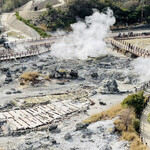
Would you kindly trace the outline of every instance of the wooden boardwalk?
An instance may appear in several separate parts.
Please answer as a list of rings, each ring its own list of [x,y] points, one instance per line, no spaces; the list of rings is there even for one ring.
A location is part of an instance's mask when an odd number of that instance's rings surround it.
[[[38,47],[42,46],[46,47],[45,50],[31,50],[26,52],[20,53],[15,53],[5,54],[5,53],[0,55],[0,61],[10,60],[23,58],[38,55],[50,51],[51,44],[55,43],[55,42],[63,36],[59,36],[61,37],[57,37],[39,38],[28,39],[24,40],[14,41],[11,43],[15,45],[18,44],[22,44],[24,43],[31,46],[32,47],[38,48]],[[150,38],[150,34],[149,32],[146,36],[146,33],[137,33],[130,36],[126,35],[128,34],[123,34],[123,36],[119,36],[110,38],[107,38],[106,41],[111,43],[111,44],[119,49],[126,50],[124,51],[129,52],[134,55],[140,57],[150,57],[150,52],[147,52],[149,51],[135,46],[129,43],[124,41],[124,40],[131,39],[146,38]]]
[[[118,49],[125,50],[127,52],[129,52],[134,55],[140,57],[144,57],[145,58],[150,57],[150,52],[149,51],[135,46],[122,40],[117,40],[113,38],[109,38],[108,40],[107,38],[108,42],[109,42],[114,46],[118,48]]]
[[[36,38],[24,40],[15,41],[11,42],[12,45],[23,44],[25,44],[29,46],[34,49],[36,50],[30,50],[26,52],[22,52],[18,53],[11,51],[10,52],[6,50],[2,51],[4,53],[0,55],[0,61],[4,61],[8,60],[19,59],[27,57],[35,56],[41,54],[45,53],[50,51],[50,48],[53,43],[57,41],[60,37],[56,38],[57,37],[51,37],[47,38]],[[43,49],[39,50],[37,49],[41,47],[44,47],[44,51]]]
[[[34,56],[45,53],[50,51],[50,48],[46,48],[43,50],[35,50],[19,53],[8,54],[2,55],[0,57],[0,61],[10,60],[17,59],[21,59],[22,58]]]
[[[71,101],[59,101],[51,104],[36,106],[36,107],[19,110],[13,110],[6,112],[0,112],[1,130],[4,134],[7,127],[8,128],[9,126],[10,133],[21,130],[32,129],[33,129],[37,128],[41,126],[50,124],[55,121],[67,116],[68,115],[80,111],[78,110],[82,110],[84,106],[81,104],[80,106],[76,104],[71,103]],[[3,124],[2,126],[2,122],[6,122]]]

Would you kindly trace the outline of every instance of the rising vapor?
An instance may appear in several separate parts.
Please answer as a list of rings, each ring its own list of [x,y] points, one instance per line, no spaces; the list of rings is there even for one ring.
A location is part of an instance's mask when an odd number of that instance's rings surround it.
[[[144,58],[140,57],[136,59],[135,59],[132,64],[134,68],[134,72],[138,74],[140,77],[140,79],[143,83],[145,81],[149,81],[150,79],[150,59],[148,58]]]
[[[110,26],[114,24],[115,23],[115,19],[113,15],[113,13],[109,8],[106,13],[107,14],[101,13],[97,12],[99,11],[94,11],[92,15],[85,18],[85,22],[82,22],[80,21],[76,23],[71,25],[73,31],[66,37],[62,38],[59,42],[54,43],[51,48],[51,55],[57,57],[65,59],[86,59],[89,57],[87,56],[95,57],[107,53],[106,48],[106,44],[104,40],[106,38],[107,34],[110,30]]]

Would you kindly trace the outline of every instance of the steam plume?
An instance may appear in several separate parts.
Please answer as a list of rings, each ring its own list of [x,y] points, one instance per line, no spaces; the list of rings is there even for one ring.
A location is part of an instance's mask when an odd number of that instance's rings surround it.
[[[85,18],[85,22],[82,22],[80,21],[76,23],[71,25],[73,31],[66,37],[65,37],[58,42],[52,45],[51,50],[51,55],[57,57],[67,59],[74,59],[72,58],[79,59],[87,59],[88,56],[94,57],[102,54],[106,54],[107,53],[106,48],[106,44],[104,40],[106,37],[110,29],[110,26],[114,24],[115,23],[115,19],[113,16],[113,12],[109,9],[108,9],[106,14],[102,13],[97,12],[99,11],[94,11],[94,13],[92,15]]]
[[[139,75],[142,82],[150,80],[150,59],[148,58],[142,58],[141,57],[137,58],[137,59],[133,61],[132,66],[133,64],[135,73],[137,73]]]

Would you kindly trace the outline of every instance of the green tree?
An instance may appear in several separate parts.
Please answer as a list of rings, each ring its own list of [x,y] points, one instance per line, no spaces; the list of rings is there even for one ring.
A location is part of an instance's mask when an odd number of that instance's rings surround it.
[[[3,11],[10,11],[14,9],[14,7],[15,9],[14,4],[12,0],[9,0],[5,1],[5,2],[2,7]]]
[[[144,101],[145,97],[144,96],[144,92],[142,91],[140,92],[139,92],[135,94],[130,95],[126,98],[123,100],[122,104],[123,106],[132,107],[135,109],[135,112],[137,116],[140,115],[141,115],[141,111],[143,110],[144,106]]]
[[[4,0],[4,2],[2,6],[3,11],[6,12],[12,11],[12,10],[21,6],[31,0]]]

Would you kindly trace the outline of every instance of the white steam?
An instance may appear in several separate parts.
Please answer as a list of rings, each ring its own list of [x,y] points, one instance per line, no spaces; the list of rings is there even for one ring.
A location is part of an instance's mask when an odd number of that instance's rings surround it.
[[[142,58],[141,57],[137,58],[137,59],[133,61],[132,65],[134,66],[134,72],[138,74],[139,75],[142,82],[147,81],[149,81],[150,79],[150,59],[148,58]]]
[[[76,23],[71,25],[73,31],[66,37],[62,38],[59,42],[54,43],[51,48],[51,55],[57,57],[67,59],[74,59],[72,58],[79,59],[86,59],[89,57],[87,56],[95,57],[107,53],[106,48],[106,44],[104,40],[106,38],[107,34],[110,30],[110,26],[114,24],[115,22],[115,18],[113,17],[113,13],[109,8],[106,14],[95,11],[92,15],[85,18],[85,22],[82,22],[80,21]]]
[[[23,52],[26,52],[27,51],[26,47],[29,45],[26,44],[18,44],[12,49],[16,50],[14,51],[19,53]]]

